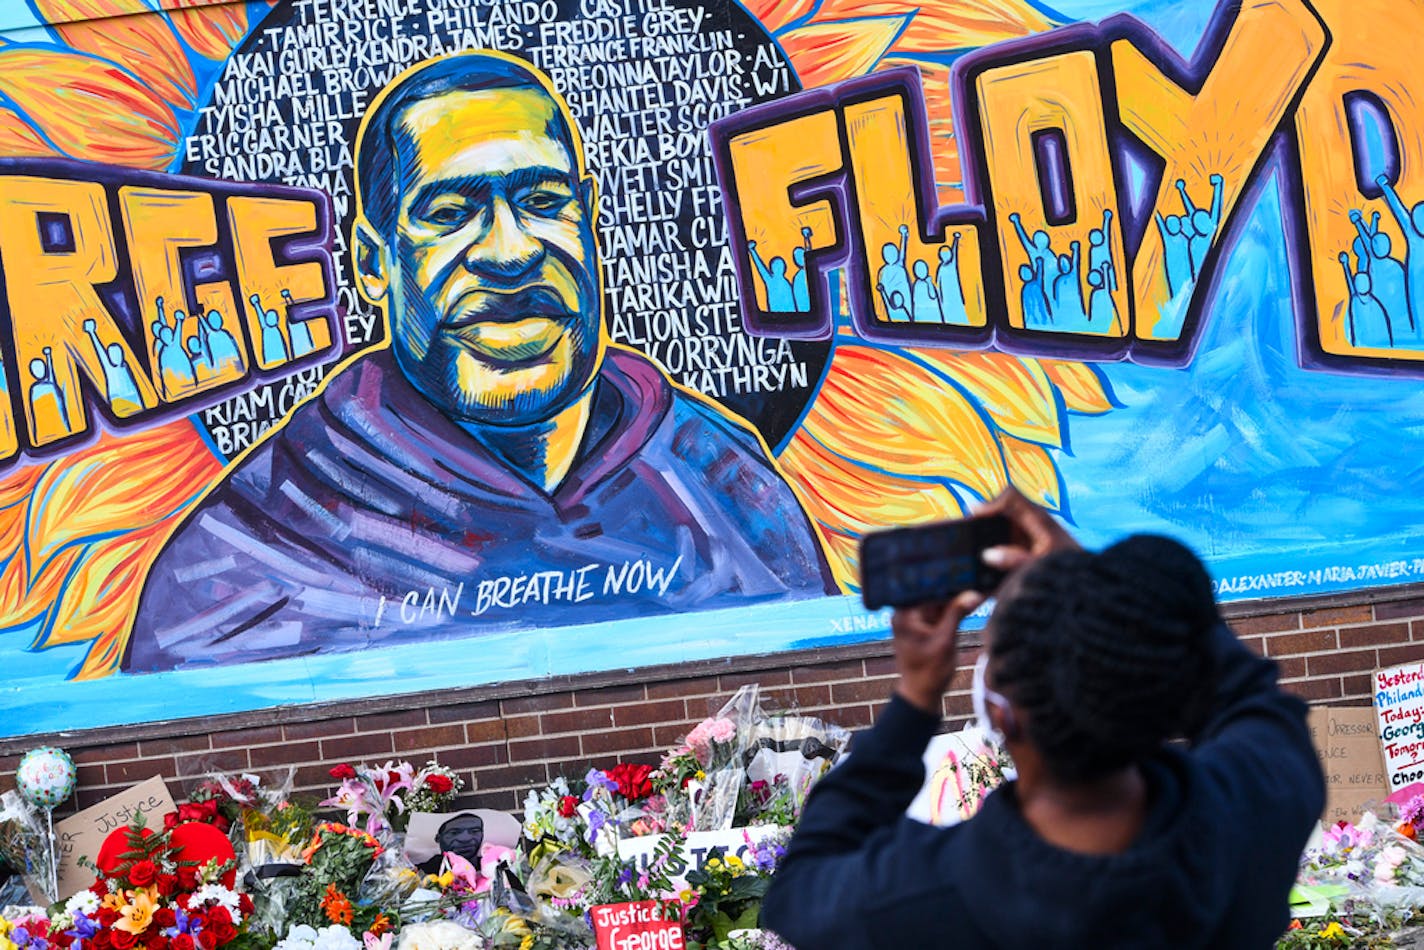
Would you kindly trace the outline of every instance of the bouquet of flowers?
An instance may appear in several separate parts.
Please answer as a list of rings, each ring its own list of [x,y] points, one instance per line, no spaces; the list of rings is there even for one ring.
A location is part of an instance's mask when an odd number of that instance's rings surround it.
[[[588,821],[580,810],[583,799],[566,778],[559,776],[541,791],[529,790],[524,803],[523,837],[532,864],[536,864],[557,854],[566,851],[591,857],[593,853],[588,837]]]
[[[377,906],[352,902],[361,883],[385,848],[367,831],[333,822],[322,822],[317,825],[309,843],[302,853],[305,866],[297,880],[296,893],[288,908],[287,919],[289,923],[306,924],[315,928],[333,924],[345,926],[355,931],[370,930],[380,917],[392,918]]]
[[[38,908],[27,908],[24,912],[18,913],[10,912],[10,916],[0,915],[0,950],[49,950],[57,945],[48,940],[50,921]]]
[[[687,895],[685,931],[689,950],[701,950],[708,947],[724,945],[732,932],[756,928],[759,917],[761,902],[770,883],[770,875],[734,855],[725,855],[715,848],[712,854],[701,868],[689,871],[686,878],[691,890]]]
[[[464,787],[463,781],[453,769],[431,761],[412,778],[411,788],[404,800],[404,808],[392,817],[392,823],[399,830],[405,830],[410,812],[437,813],[449,810]]]
[[[131,825],[112,836],[101,851],[98,863],[99,877],[91,887],[72,896],[50,922],[49,939],[52,946],[123,950],[139,946],[152,950],[209,950],[246,943],[243,924],[253,908],[250,898],[232,889],[233,858],[225,839],[197,833],[203,824],[183,824],[155,833],[146,829],[141,812]]]
[[[332,806],[346,809],[348,825],[363,827],[366,832],[381,838],[388,837],[407,810],[405,801],[399,793],[413,789],[415,777],[414,767],[408,762],[390,763],[375,767],[365,765],[353,766],[344,763],[331,769],[330,774],[341,782],[335,795],[322,801],[321,806]]]
[[[37,809],[14,791],[6,791],[0,798],[0,854],[11,867],[22,875],[29,892],[37,898],[49,889],[49,884],[54,878],[54,864],[56,857],[51,838]],[[46,894],[44,899],[55,899],[60,895]]]

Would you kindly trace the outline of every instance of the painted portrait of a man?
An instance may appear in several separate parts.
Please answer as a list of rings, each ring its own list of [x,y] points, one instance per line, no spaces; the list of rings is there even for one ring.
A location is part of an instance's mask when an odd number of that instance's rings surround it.
[[[240,457],[179,526],[149,574],[123,665],[131,673],[258,660],[527,627],[551,627],[822,596],[838,592],[816,530],[753,427],[718,405],[671,382],[661,367],[635,351],[609,344],[595,220],[597,188],[585,165],[579,131],[546,76],[504,54],[476,52],[427,61],[395,78],[366,112],[356,143],[357,221],[350,240],[361,296],[385,310],[389,343],[347,361],[275,431]]]

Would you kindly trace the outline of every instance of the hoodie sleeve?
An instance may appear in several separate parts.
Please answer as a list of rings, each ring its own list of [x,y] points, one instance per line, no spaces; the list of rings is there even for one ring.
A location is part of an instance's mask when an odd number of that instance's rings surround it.
[[[784,862],[774,877],[762,907],[762,924],[802,950],[824,947],[846,950],[867,946],[861,929],[872,903],[903,882],[879,879],[888,845],[896,851],[891,867],[903,870],[923,865],[902,849],[912,845],[894,831],[924,781],[923,751],[939,726],[939,717],[924,712],[895,695],[874,726],[856,737],[849,757],[824,777],[815,787],[806,804]]]
[[[1248,819],[1255,843],[1252,860],[1265,860],[1271,855],[1284,855],[1293,870],[1306,841],[1324,806],[1324,777],[1307,728],[1305,703],[1278,688],[1276,663],[1251,653],[1224,623],[1214,631],[1213,649],[1216,666],[1214,694],[1204,727],[1194,739],[1193,757],[1217,781],[1236,812]]]

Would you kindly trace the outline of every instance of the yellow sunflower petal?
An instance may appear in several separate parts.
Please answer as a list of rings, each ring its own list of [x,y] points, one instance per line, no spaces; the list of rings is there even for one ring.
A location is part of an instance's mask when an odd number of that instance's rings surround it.
[[[1041,446],[1001,433],[999,437],[1011,480],[1015,487],[1032,501],[1052,511],[1060,511],[1063,503],[1061,479],[1057,468],[1047,450]]]
[[[56,25],[55,29],[71,48],[107,59],[126,69],[180,108],[191,108],[196,98],[196,81],[189,61],[176,37],[162,17],[149,12],[145,15],[115,16],[112,0],[32,0],[41,17]]]
[[[996,425],[1007,432],[1026,441],[1055,446],[1063,445],[1062,423],[1055,403],[1051,381],[1037,361],[997,352],[959,352],[926,348],[914,351],[916,356],[940,370],[970,391],[981,406],[991,414]]]
[[[1039,360],[1039,364],[1063,397],[1065,405],[1070,411],[1086,414],[1100,414],[1110,411],[1116,403],[1107,389],[1105,381],[1091,365],[1077,362],[1053,360]]]
[[[778,39],[804,87],[809,88],[833,83],[865,74],[871,70],[885,53],[905,23],[907,16],[865,17],[839,22],[820,22],[783,33]]]
[[[9,157],[46,157],[55,156],[59,154],[54,148],[46,143],[25,120],[11,109],[0,107],[0,156]]]
[[[815,23],[852,17],[913,16],[909,24],[895,44],[896,51],[904,52],[939,52],[980,47],[1046,30],[1056,24],[1024,0],[847,0],[824,0],[817,10]]]
[[[38,564],[63,547],[117,531],[147,528],[173,515],[218,473],[220,465],[186,420],[123,437],[111,436],[50,465],[35,488],[35,501],[29,524],[29,551]]]
[[[224,60],[246,33],[249,24],[245,3],[237,2],[216,3],[211,0],[161,0],[160,7],[169,12],[169,17],[178,33],[201,55],[212,60]]]
[[[168,103],[134,76],[115,65],[84,55],[62,51],[15,46],[0,48],[0,90],[59,148],[70,157],[158,170],[169,166],[176,152],[179,135],[178,121]],[[34,81],[35,76],[52,77],[52,81],[41,83]]]
[[[850,346],[838,347],[817,398],[802,424],[808,434],[837,454],[850,458],[873,458],[880,467],[924,479],[944,479],[962,485],[981,497],[992,497],[1006,485],[1007,477],[1001,452],[981,409],[935,374],[890,351]]]

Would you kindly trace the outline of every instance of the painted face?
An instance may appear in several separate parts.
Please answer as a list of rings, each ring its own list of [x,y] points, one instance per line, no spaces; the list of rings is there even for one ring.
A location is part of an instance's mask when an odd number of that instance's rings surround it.
[[[408,106],[398,119],[399,207],[390,249],[388,300],[394,354],[403,371],[428,399],[454,417],[483,424],[522,425],[545,420],[575,401],[596,376],[603,349],[598,261],[591,220],[592,179],[581,179],[568,146],[549,132],[558,107],[543,92],[524,88],[449,92]]]

